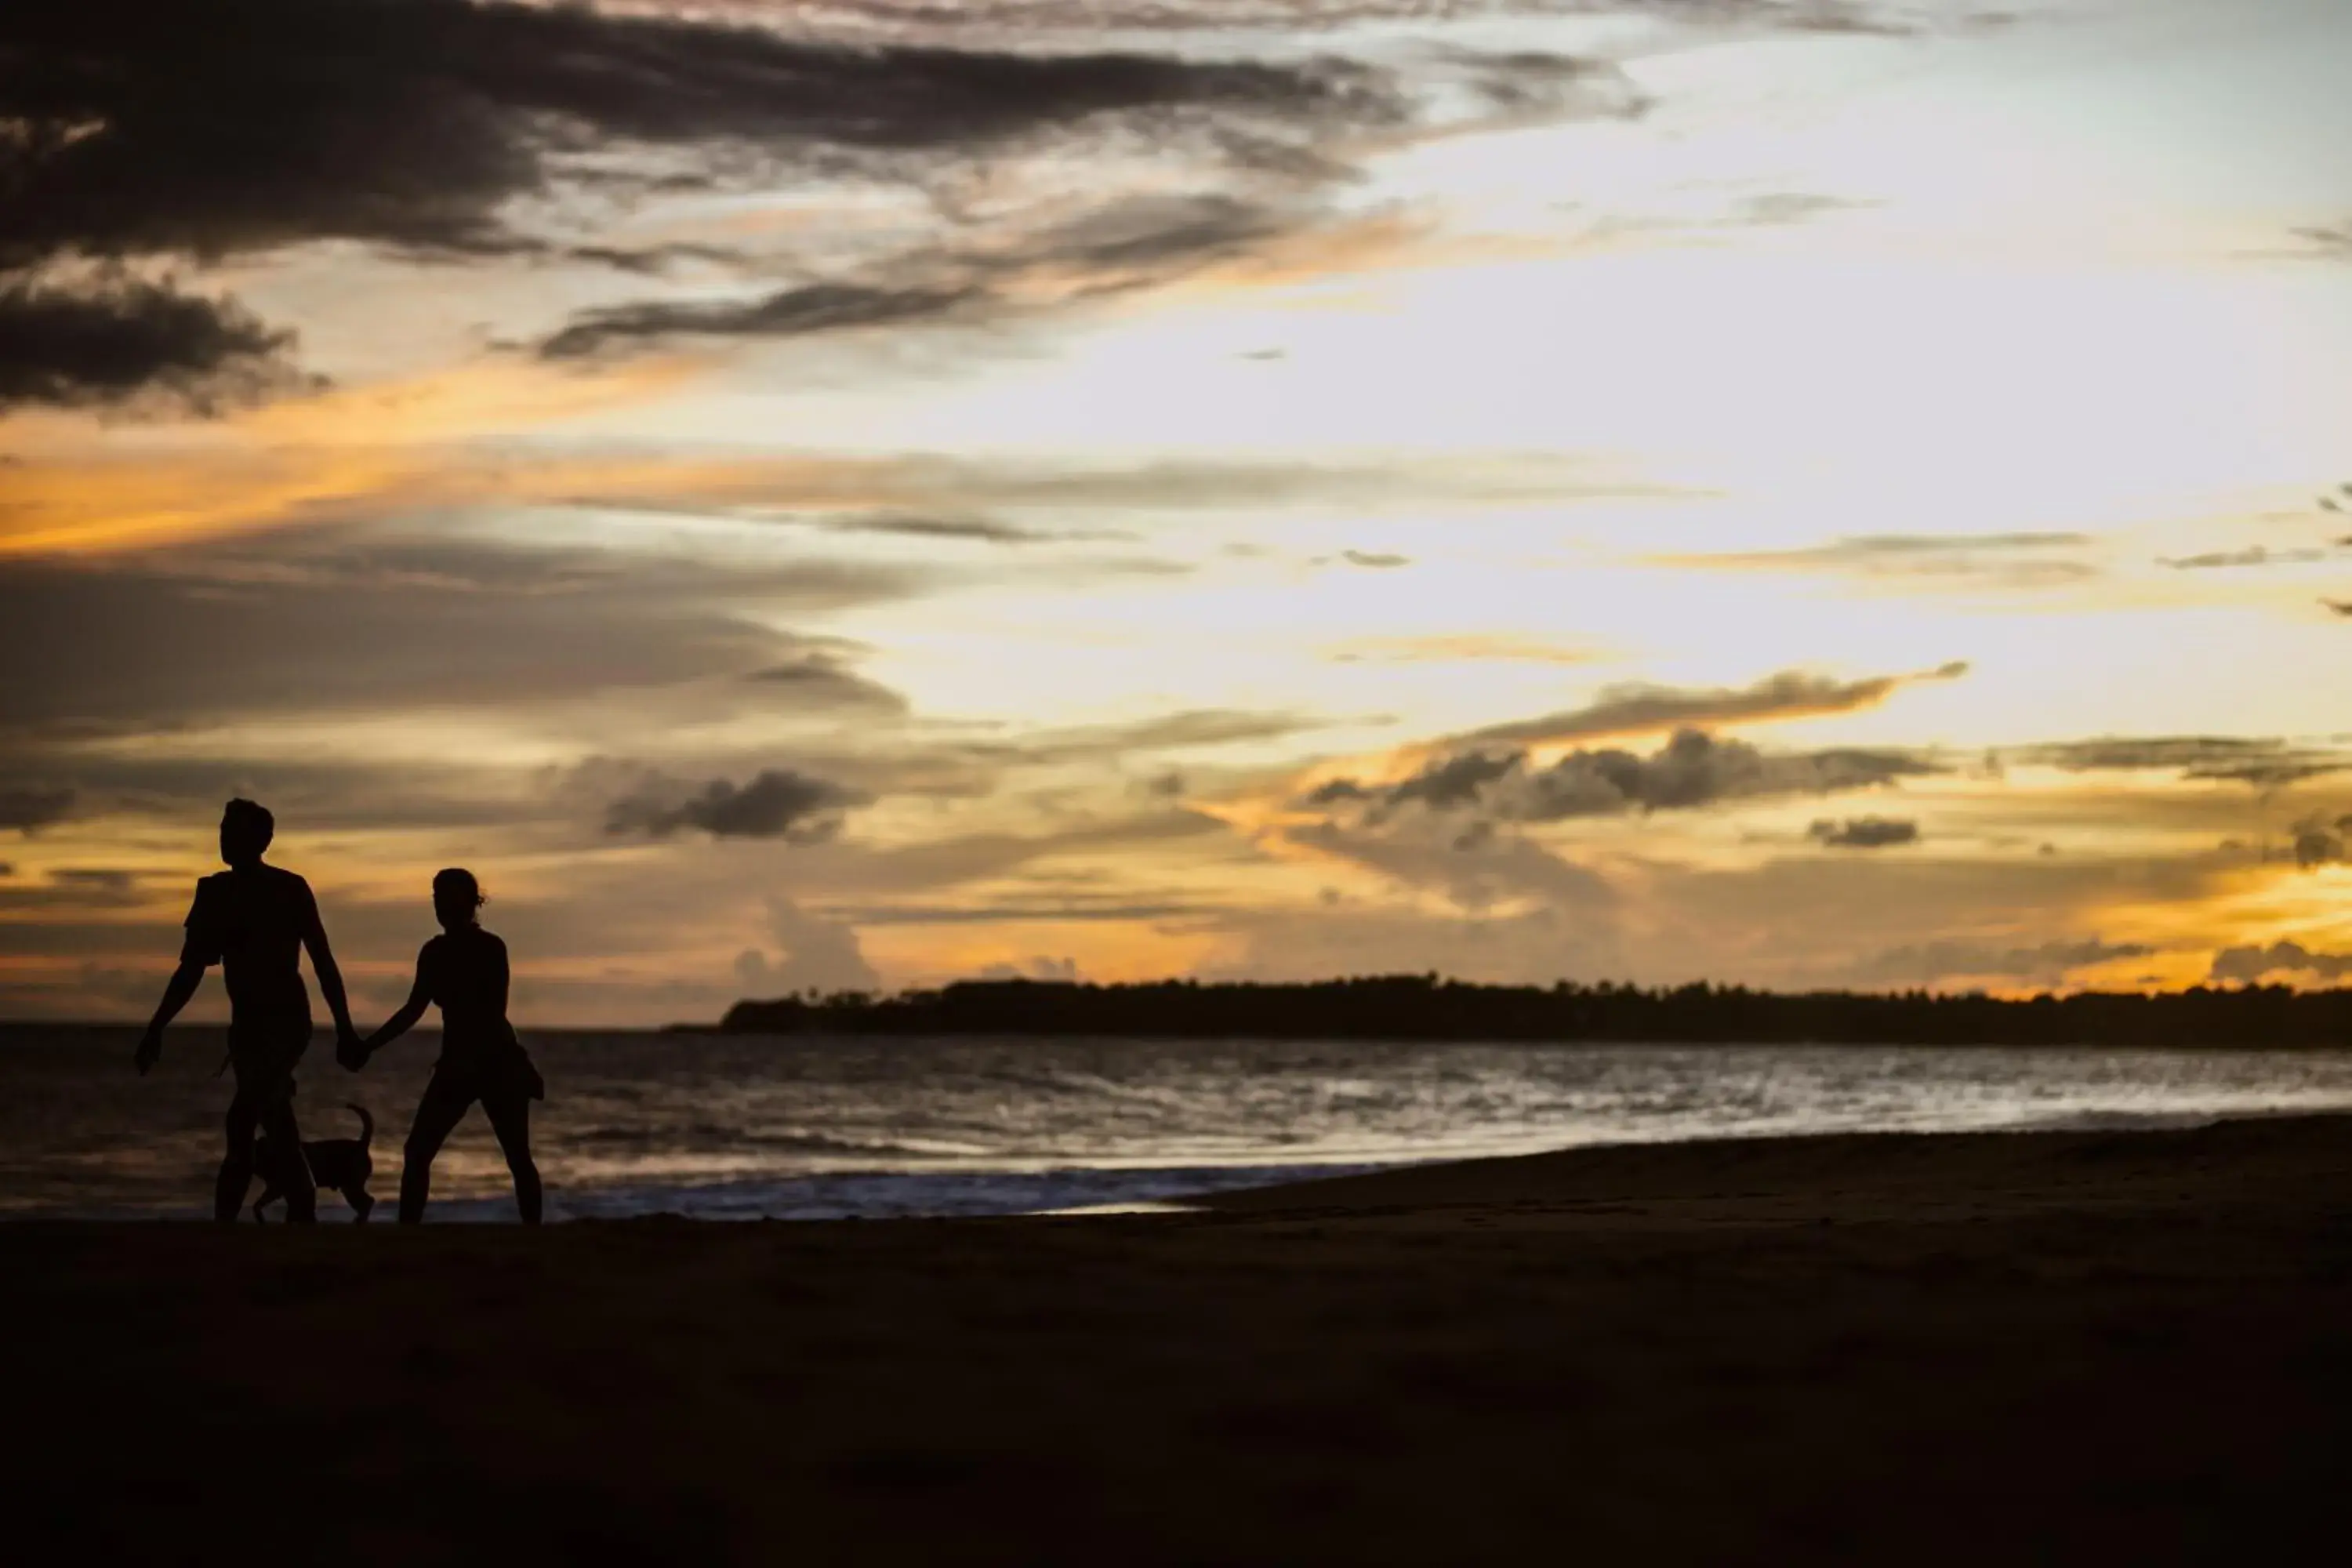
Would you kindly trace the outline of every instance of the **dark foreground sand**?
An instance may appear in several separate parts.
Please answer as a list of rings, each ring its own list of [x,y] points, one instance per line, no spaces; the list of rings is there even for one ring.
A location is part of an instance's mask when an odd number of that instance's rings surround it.
[[[1207,1215],[724,1226],[660,1221],[515,1229],[0,1226],[11,1443],[5,1521],[38,1562],[424,1563],[573,1559],[780,1563],[2344,1562],[2352,1554],[2352,1121],[2303,1118],[2159,1133],[1856,1138],[1603,1151],[1435,1168],[1230,1196]]]

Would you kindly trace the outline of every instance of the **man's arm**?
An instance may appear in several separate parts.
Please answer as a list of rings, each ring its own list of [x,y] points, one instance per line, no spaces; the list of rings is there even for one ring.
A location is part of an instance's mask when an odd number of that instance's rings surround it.
[[[306,924],[303,939],[322,995],[334,1021],[339,1043],[356,1040],[358,1034],[351,1016],[345,987],[327,938],[315,898],[305,884]]]
[[[134,1053],[134,1064],[138,1072],[143,1077],[161,1056],[163,1029],[181,1012],[201,984],[207,966],[185,954],[167,984],[163,997]]]
[[[210,879],[200,879],[185,924],[186,931],[179,963],[134,1054],[134,1066],[143,1077],[161,1056],[163,1029],[181,1012],[201,984],[206,968],[221,960],[218,905]]]

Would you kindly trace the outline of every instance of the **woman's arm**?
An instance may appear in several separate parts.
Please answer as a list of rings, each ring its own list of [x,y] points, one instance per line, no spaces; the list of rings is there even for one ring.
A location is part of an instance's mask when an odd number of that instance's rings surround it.
[[[432,988],[430,973],[432,947],[429,943],[419,954],[416,974],[410,995],[398,1011],[361,1044],[356,1054],[361,1065],[378,1049],[404,1034],[418,1021],[431,1003]]]

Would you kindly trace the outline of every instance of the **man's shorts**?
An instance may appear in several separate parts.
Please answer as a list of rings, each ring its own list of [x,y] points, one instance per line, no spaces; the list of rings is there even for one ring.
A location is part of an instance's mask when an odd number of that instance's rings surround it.
[[[268,1107],[290,1097],[294,1089],[293,1070],[308,1046],[312,1027],[307,1016],[234,1020],[230,1026],[228,1042],[230,1060],[236,1071],[238,1095]]]

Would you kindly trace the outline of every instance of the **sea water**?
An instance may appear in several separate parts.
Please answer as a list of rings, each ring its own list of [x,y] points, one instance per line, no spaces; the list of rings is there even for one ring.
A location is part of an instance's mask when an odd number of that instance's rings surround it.
[[[2352,1109],[2352,1051],[2284,1052],[2230,1046],[2198,1051],[1914,1047],[781,1037],[531,1031],[525,1037],[550,1086],[531,1124],[552,1218],[675,1213],[703,1217],[839,1218],[1020,1213],[1161,1203],[1204,1192],[1378,1165],[1609,1143],[1865,1131],[2179,1125],[2231,1115]],[[130,1066],[135,1030],[0,1026],[0,1216],[194,1216],[205,1213],[228,1089],[217,1031],[173,1030],[163,1065],[143,1079]],[[439,1042],[428,1033],[404,1038],[358,1076],[337,1068],[323,1032],[301,1068],[297,1102],[306,1138],[352,1136],[358,1123],[341,1101],[362,1101],[376,1116],[374,1195],[396,1194],[402,1139]],[[452,1139],[435,1167],[436,1217],[512,1218],[504,1165],[478,1110]],[[321,1218],[343,1218],[341,1201],[322,1194]]]

